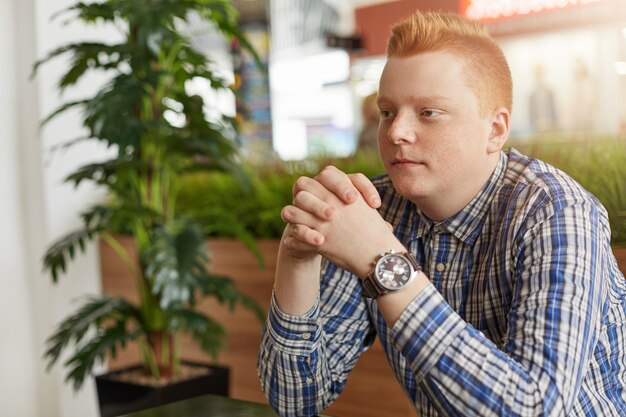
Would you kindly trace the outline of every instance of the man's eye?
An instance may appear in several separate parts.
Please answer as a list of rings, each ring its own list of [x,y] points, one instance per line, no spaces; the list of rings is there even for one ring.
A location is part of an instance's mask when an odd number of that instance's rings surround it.
[[[435,110],[430,110],[430,109],[428,110],[423,110],[421,114],[423,116],[429,118],[431,118],[439,116],[441,114],[439,111]]]
[[[381,110],[380,112],[380,116],[383,118],[388,118],[392,116],[392,112],[390,111],[385,110]]]

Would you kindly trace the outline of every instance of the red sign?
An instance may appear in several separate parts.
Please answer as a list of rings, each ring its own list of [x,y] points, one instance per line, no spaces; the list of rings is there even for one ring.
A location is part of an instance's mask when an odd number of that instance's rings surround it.
[[[547,11],[585,5],[606,1],[608,0],[459,0],[459,10],[461,14],[471,19],[485,21],[490,21],[539,13]]]

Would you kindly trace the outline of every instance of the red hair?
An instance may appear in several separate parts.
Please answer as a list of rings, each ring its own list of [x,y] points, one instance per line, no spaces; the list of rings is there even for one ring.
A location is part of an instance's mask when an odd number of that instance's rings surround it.
[[[473,89],[478,99],[480,108],[483,115],[502,107],[512,110],[512,79],[509,67],[502,50],[481,23],[469,20],[455,14],[417,11],[393,26],[387,47],[387,57],[403,57],[421,53],[441,51],[448,52],[464,59],[467,67],[466,81],[469,87]]]

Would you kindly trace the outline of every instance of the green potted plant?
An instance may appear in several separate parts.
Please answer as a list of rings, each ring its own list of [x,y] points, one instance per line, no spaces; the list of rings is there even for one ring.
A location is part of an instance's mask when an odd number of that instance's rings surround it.
[[[98,237],[115,249],[132,270],[139,301],[135,303],[123,298],[104,295],[92,295],[71,315],[62,321],[47,341],[46,358],[50,367],[58,361],[65,350],[72,350],[64,364],[67,370],[66,380],[78,390],[97,364],[132,341],[140,345],[142,367],[153,380],[174,379],[182,370],[179,340],[182,333],[190,334],[208,354],[215,357],[222,346],[224,330],[221,324],[194,308],[199,297],[212,297],[231,307],[241,305],[252,310],[262,319],[262,312],[258,305],[237,290],[229,278],[210,274],[208,270],[209,259],[201,226],[177,210],[178,193],[184,177],[191,172],[227,171],[242,177],[237,161],[237,148],[234,141],[235,119],[222,114],[207,119],[204,98],[189,92],[189,81],[200,78],[208,81],[212,90],[233,90],[227,81],[216,74],[215,65],[192,45],[191,35],[181,30],[191,18],[207,21],[229,41],[234,42],[257,56],[237,25],[237,13],[229,0],[102,0],[92,3],[77,3],[64,11],[74,19],[90,24],[114,24],[125,33],[120,43],[76,42],[56,49],[34,65],[34,72],[42,64],[61,55],[71,55],[69,68],[58,82],[60,91],[72,86],[86,74],[99,70],[110,75],[110,81],[92,97],[66,103],[50,115],[43,123],[72,108],[82,109],[82,122],[87,132],[86,139],[104,142],[115,154],[106,161],[84,165],[65,179],[76,186],[83,181],[90,181],[106,189],[111,197],[109,204],[96,204],[82,215],[82,228],[67,234],[52,244],[45,253],[44,264],[55,282],[68,263],[84,246],[86,241]],[[121,230],[134,238],[135,260],[116,237]],[[130,409],[118,409],[114,412],[126,412]]]

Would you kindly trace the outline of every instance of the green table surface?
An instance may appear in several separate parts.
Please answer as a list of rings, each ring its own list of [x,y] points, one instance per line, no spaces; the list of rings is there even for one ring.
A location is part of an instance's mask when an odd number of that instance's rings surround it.
[[[124,415],[119,417],[277,417],[277,414],[268,405],[239,400],[213,395],[205,395],[145,410]],[[327,417],[329,416],[319,415],[321,417]]]

